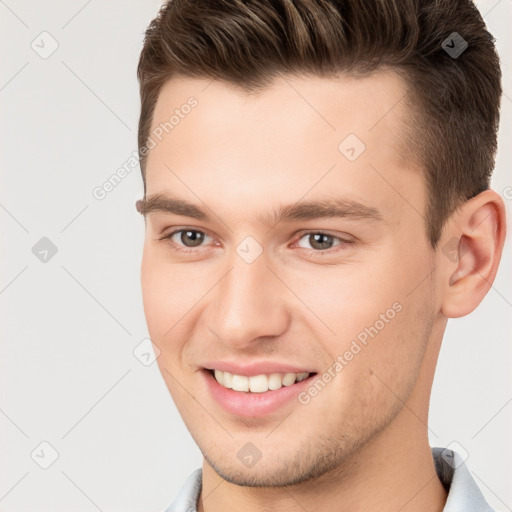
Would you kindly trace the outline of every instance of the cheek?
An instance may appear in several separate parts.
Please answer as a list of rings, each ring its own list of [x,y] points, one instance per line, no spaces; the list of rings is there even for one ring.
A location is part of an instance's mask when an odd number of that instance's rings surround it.
[[[342,356],[346,362],[331,384],[325,400],[321,398],[316,402],[317,412],[321,417],[330,418],[333,428],[339,429],[341,424],[345,433],[356,438],[365,432],[369,433],[386,425],[407,403],[418,377],[430,327],[425,323],[421,324],[417,322],[412,310],[405,304],[402,311],[373,338],[369,336],[366,345],[355,338],[340,339],[336,347],[328,348],[333,354]],[[350,361],[347,362],[346,351],[350,353]]]
[[[166,316],[171,320],[177,306],[186,300],[187,294],[191,289],[193,282],[191,282],[188,269],[184,269],[179,265],[170,263],[169,258],[166,257],[165,252],[162,248],[154,246],[152,242],[146,242],[144,248],[141,266],[141,282],[143,301],[148,314],[156,320]]]
[[[427,279],[418,285],[419,269],[405,263],[390,265],[385,268],[368,265],[368,271],[359,275],[354,272],[347,272],[342,276],[332,279],[331,283],[336,283],[328,294],[321,296],[309,295],[310,303],[305,297],[305,302],[317,311],[319,315],[336,334],[322,338],[323,347],[331,358],[326,362],[330,365],[341,358],[343,368],[335,379],[341,409],[356,410],[365,417],[392,411],[406,401],[417,379],[430,334],[435,312],[432,305],[433,293]],[[429,265],[419,262],[425,275]]]
[[[164,251],[148,244],[144,249],[141,267],[141,284],[143,303],[146,322],[151,339],[161,349],[161,356],[158,360],[172,360],[182,350],[183,346],[192,336],[200,309],[198,306],[206,291],[212,285],[210,276],[208,281],[207,270],[203,269],[201,275],[196,271],[193,264],[178,264],[170,262]]]
[[[170,286],[168,280],[162,272],[162,268],[146,244],[144,249],[141,267],[141,285],[145,316],[151,336],[153,337],[159,327],[159,323],[165,319],[164,312],[167,308],[167,301],[170,299],[166,296],[165,291]]]
[[[191,294],[191,287],[185,284],[183,274],[177,265],[172,265],[161,255],[159,251],[147,244],[144,249],[141,267],[141,284],[143,303],[147,326],[152,339],[160,346],[175,333],[173,326],[186,314],[187,294]]]
[[[182,296],[180,291],[183,287],[179,282],[179,274],[171,265],[149,249],[145,248],[141,266],[141,283],[143,303],[147,327],[151,340],[161,351],[156,361],[163,378],[174,401],[178,404],[181,399],[175,379],[179,373],[180,355],[182,348],[182,340],[187,339],[187,333],[183,331],[185,323],[179,321],[186,315],[186,309],[181,306]]]
[[[354,377],[355,382],[355,388],[361,390],[361,405],[369,410],[398,410],[408,399],[417,381],[430,336],[434,314],[427,294],[423,294],[421,301],[415,300],[401,301],[402,309],[376,336],[368,341],[367,345],[361,352],[359,371]]]

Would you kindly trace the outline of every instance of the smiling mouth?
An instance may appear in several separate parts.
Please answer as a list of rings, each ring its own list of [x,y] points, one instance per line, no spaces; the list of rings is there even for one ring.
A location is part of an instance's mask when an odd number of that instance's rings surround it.
[[[288,373],[275,373],[263,374],[252,376],[237,375],[226,371],[206,369],[222,387],[238,392],[253,393],[262,393],[277,390],[283,387],[288,387],[316,375],[316,372]]]

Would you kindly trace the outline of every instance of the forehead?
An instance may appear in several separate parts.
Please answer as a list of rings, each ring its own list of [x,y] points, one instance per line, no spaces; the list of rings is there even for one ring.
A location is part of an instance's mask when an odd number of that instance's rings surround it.
[[[251,133],[254,145],[260,140],[254,138],[256,129],[263,140],[267,136],[273,140],[280,128],[287,127],[287,132],[279,134],[283,137],[288,133],[313,136],[315,132],[338,132],[342,134],[343,130],[349,130],[368,140],[374,130],[380,139],[386,132],[389,140],[398,131],[404,112],[403,100],[407,90],[401,77],[391,70],[381,70],[364,77],[351,77],[341,74],[334,78],[325,78],[313,75],[281,75],[269,86],[253,92],[248,92],[230,83],[205,78],[201,79],[177,77],[166,82],[160,92],[153,116],[151,130],[156,130],[173,118],[164,133],[175,135],[185,132],[190,122],[182,123],[187,117],[193,117],[194,128],[203,128],[208,132],[214,127],[220,136],[234,130],[241,135]]]
[[[342,75],[334,78],[283,75],[271,85],[255,93],[248,93],[233,85],[210,79],[175,78],[167,82],[161,90],[154,112],[150,134],[155,144],[148,154],[146,173],[147,195],[169,192],[176,196],[176,189],[189,199],[222,197],[228,204],[253,205],[262,212],[261,201],[273,204],[295,201],[306,194],[311,198],[331,193],[335,189],[353,199],[396,200],[396,186],[417,186],[412,175],[413,164],[405,159],[402,151],[405,86],[400,77],[392,71],[380,71],[363,78],[355,78]]]

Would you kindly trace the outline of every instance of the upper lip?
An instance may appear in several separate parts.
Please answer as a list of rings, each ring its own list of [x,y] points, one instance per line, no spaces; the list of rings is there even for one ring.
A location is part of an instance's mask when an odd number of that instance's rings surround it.
[[[261,361],[242,364],[228,361],[209,361],[203,364],[205,369],[227,371],[233,374],[247,376],[249,377],[263,374],[280,373],[316,373],[302,366],[294,365],[273,361]]]

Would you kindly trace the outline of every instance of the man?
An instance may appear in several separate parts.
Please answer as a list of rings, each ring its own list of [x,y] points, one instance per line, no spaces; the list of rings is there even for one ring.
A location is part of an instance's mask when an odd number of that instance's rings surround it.
[[[505,238],[505,210],[500,196],[488,188],[494,161],[501,91],[499,60],[480,14],[469,0],[431,1],[395,0],[307,0],[194,2],[179,0],[167,2],[148,28],[138,68],[141,91],[139,145],[145,197],[136,204],[147,223],[141,274],[144,306],[150,336],[160,352],[158,365],[180,414],[204,457],[203,467],[192,474],[168,511],[284,510],[289,511],[491,511],[458,453],[428,444],[428,405],[435,367],[447,320],[471,313],[484,298],[495,278]]]

